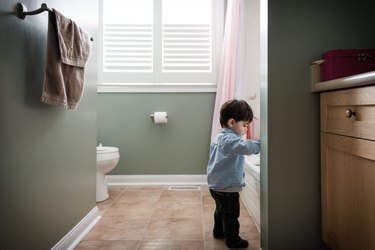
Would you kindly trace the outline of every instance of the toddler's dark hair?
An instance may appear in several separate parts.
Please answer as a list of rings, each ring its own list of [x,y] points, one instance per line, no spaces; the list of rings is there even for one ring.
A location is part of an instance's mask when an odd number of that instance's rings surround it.
[[[226,127],[227,125],[228,120],[233,118],[236,122],[241,121],[246,121],[251,122],[253,119],[253,112],[251,108],[247,102],[243,100],[238,100],[234,99],[226,102],[222,105],[220,112],[220,123],[222,127]]]

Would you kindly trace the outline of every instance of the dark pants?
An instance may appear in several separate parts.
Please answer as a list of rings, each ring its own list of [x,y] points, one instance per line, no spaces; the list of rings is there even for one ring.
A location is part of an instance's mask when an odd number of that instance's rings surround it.
[[[214,235],[224,235],[226,239],[226,244],[229,245],[238,243],[241,239],[239,236],[239,231],[240,225],[238,219],[240,214],[239,192],[228,193],[222,192],[218,192],[210,190],[211,195],[214,199],[216,204],[216,208],[214,214],[214,227],[213,231]]]

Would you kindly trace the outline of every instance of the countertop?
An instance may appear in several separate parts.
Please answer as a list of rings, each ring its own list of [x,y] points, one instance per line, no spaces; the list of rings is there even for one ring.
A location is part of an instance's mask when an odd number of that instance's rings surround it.
[[[320,82],[318,78],[320,74],[319,70],[315,67],[312,66],[311,71],[312,69],[311,76],[311,92],[319,92],[335,90],[349,88],[364,86],[371,85],[375,85],[375,71],[372,71],[360,74],[355,75],[327,81]]]

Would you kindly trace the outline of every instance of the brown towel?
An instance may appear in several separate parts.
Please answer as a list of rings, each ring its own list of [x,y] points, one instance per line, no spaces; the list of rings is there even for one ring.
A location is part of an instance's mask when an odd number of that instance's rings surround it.
[[[54,9],[49,15],[48,31],[47,50],[47,63],[45,72],[45,76],[41,101],[53,105],[68,109],[76,109],[83,93],[84,87],[84,68],[89,57],[90,53],[90,37],[88,33],[84,31],[78,26],[71,19],[67,18]]]

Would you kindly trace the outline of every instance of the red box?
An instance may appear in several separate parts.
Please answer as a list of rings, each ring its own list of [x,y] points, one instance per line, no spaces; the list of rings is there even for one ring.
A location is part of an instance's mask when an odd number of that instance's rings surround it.
[[[339,78],[353,75],[371,71],[375,70],[375,49],[339,49],[333,50],[323,53],[321,57],[324,61],[321,67],[321,80],[326,81]]]

